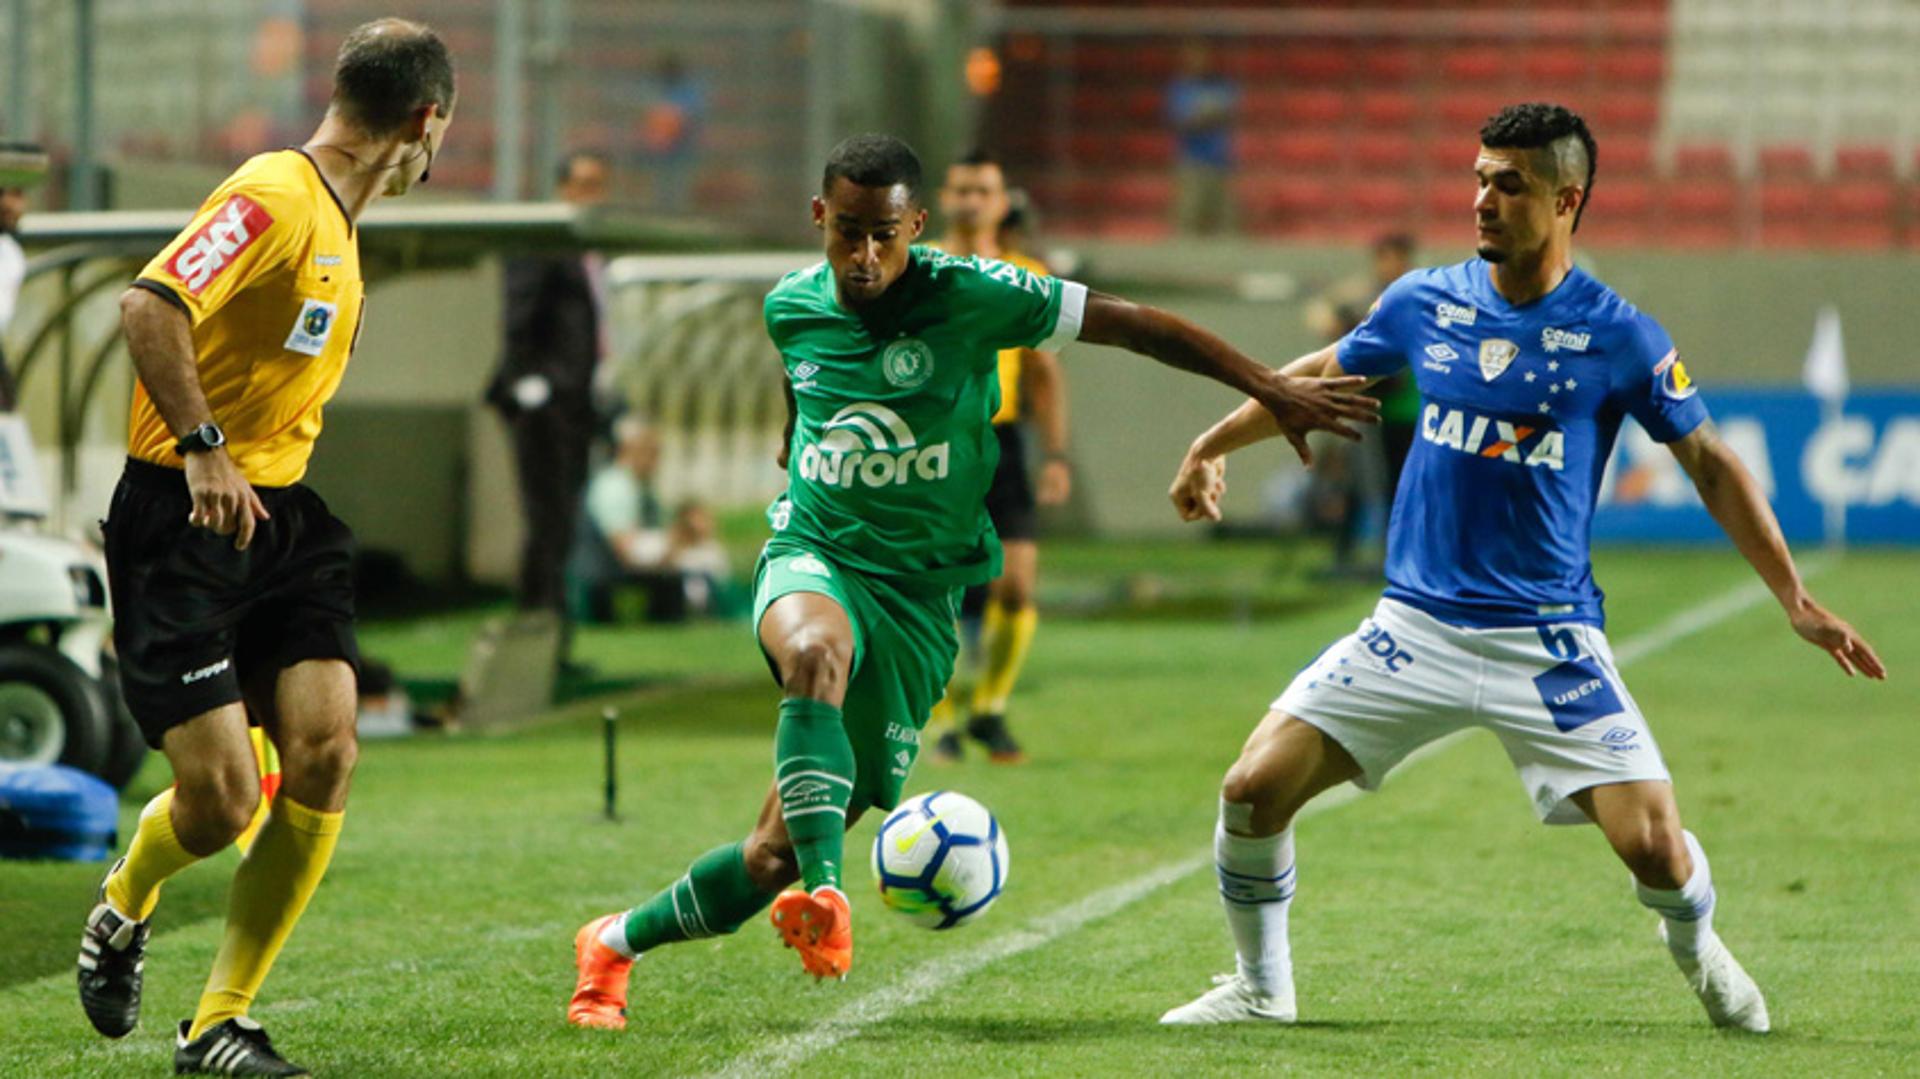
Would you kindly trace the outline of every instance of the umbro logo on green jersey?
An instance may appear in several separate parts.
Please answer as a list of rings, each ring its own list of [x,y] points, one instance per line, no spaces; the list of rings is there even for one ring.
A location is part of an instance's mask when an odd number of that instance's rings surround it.
[[[804,481],[845,488],[858,485],[872,488],[906,484],[911,480],[935,481],[948,477],[951,445],[947,441],[921,448],[910,426],[897,413],[883,405],[867,402],[846,406],[824,425],[819,442],[805,446],[800,453],[799,474]]]

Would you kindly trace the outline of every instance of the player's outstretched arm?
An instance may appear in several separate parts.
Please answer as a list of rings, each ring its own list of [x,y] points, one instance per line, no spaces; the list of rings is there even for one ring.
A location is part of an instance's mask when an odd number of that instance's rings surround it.
[[[1872,648],[1850,625],[1817,603],[1803,585],[1775,516],[1755,480],[1732,450],[1721,440],[1710,420],[1668,446],[1693,481],[1706,507],[1785,609],[1797,634],[1826,651],[1849,677],[1857,670],[1873,679],[1885,679],[1886,669]]]
[[[1305,463],[1312,459],[1304,435],[1322,429],[1356,441],[1361,436],[1351,423],[1377,423],[1379,402],[1358,392],[1368,379],[1361,377],[1323,379],[1292,376],[1257,362],[1207,330],[1172,313],[1096,292],[1089,294],[1079,340],[1125,348],[1170,366],[1205,376],[1244,392],[1276,419],[1278,432],[1287,438]]]
[[[1168,494],[1183,521],[1220,520],[1219,501],[1225,490],[1225,456],[1237,450],[1285,433],[1269,409],[1250,399],[1196,438],[1183,460]],[[1280,369],[1283,375],[1303,379],[1329,379],[1345,377],[1337,358],[1337,345],[1330,345],[1293,361]],[[1310,453],[1302,443],[1295,443],[1304,463],[1311,463]]]
[[[120,299],[124,335],[137,373],[163,421],[177,438],[215,420],[199,380],[190,321],[182,310],[145,288],[129,288]],[[183,463],[193,503],[189,523],[224,535],[235,534],[235,549],[244,549],[251,543],[256,521],[268,519],[266,508],[224,447],[189,454]]]

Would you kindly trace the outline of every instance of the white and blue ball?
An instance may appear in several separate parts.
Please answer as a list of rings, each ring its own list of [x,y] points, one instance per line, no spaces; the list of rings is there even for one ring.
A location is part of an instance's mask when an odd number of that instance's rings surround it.
[[[1006,883],[1009,857],[1006,836],[991,813],[977,801],[955,792],[937,791],[908,798],[885,818],[874,841],[872,861],[881,896],[886,905],[925,927],[944,930],[963,925],[984,913],[997,899]]]

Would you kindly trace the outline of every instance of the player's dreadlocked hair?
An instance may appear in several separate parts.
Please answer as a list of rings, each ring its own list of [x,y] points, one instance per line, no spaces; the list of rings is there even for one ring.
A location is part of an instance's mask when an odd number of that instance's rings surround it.
[[[1544,103],[1527,103],[1507,106],[1485,123],[1479,133],[1482,146],[1545,151],[1552,163],[1554,181],[1559,184],[1583,177],[1583,196],[1572,226],[1576,232],[1590,199],[1597,163],[1597,144],[1586,123],[1580,116],[1560,105]]]
[[[394,17],[366,23],[351,31],[340,46],[334,77],[333,104],[371,135],[386,135],[401,127],[418,108],[433,104],[442,115],[453,107],[455,92],[453,65],[443,41],[427,26]]]
[[[864,187],[890,187],[903,184],[914,203],[919,201],[923,175],[921,162],[910,146],[900,139],[885,134],[862,134],[845,139],[833,148],[828,157],[822,180],[823,194],[838,177]]]

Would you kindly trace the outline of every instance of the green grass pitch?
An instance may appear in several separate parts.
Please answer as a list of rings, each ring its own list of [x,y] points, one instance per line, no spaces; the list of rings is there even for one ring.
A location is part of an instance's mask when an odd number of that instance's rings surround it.
[[[1260,1072],[1797,1075],[1910,1074],[1920,1056],[1920,674],[1914,555],[1859,551],[1817,576],[1814,591],[1872,638],[1894,673],[1885,686],[1847,680],[1763,603],[1625,669],[1675,772],[1681,810],[1712,856],[1720,900],[1717,926],[1769,995],[1776,1033],[1761,1039],[1712,1031],[1595,829],[1538,827],[1498,745],[1482,733],[1405,768],[1383,791],[1303,820],[1293,940],[1302,1023],[1294,1027],[1160,1030],[1156,1016],[1202,991],[1232,957],[1206,857],[1219,777],[1254,721],[1297,668],[1369,609],[1370,589],[1295,586],[1270,603],[1166,603],[1161,618],[1045,620],[1014,718],[1035,759],[1025,767],[919,765],[908,789],[962,789],[996,810],[1012,841],[1009,890],[979,925],[928,934],[881,908],[863,866],[874,820],[854,831],[857,964],[848,983],[815,987],[760,921],[733,938],[666,948],[636,964],[629,1030],[618,1035],[564,1025],[574,928],[591,916],[641,900],[709,845],[743,834],[767,785],[775,693],[741,627],[589,633],[583,650],[606,667],[665,675],[622,701],[623,823],[601,822],[597,703],[522,735],[366,744],[339,857],[255,1008],[287,1055],[326,1075],[596,1076],[792,1070],[822,1075],[1204,1075]],[[142,1028],[118,1044],[94,1036],[73,999],[72,956],[101,866],[0,864],[0,1076],[169,1074],[171,1022],[190,1012],[219,938],[231,853],[172,881],[157,914]],[[1699,552],[1608,552],[1599,561],[1616,646],[1751,576],[1725,549]],[[468,621],[369,625],[366,648],[408,671],[457,669]],[[1169,582],[1259,590],[1260,555],[1149,545],[1129,553]],[[1184,863],[1194,868],[1119,910],[1067,927],[1049,914]],[[1105,571],[1113,552],[1061,553],[1054,566]],[[166,779],[156,760],[130,792],[142,799]],[[832,1027],[837,1039],[798,1040],[847,1015],[881,1018]],[[896,1009],[888,998],[931,985],[924,999]]]

